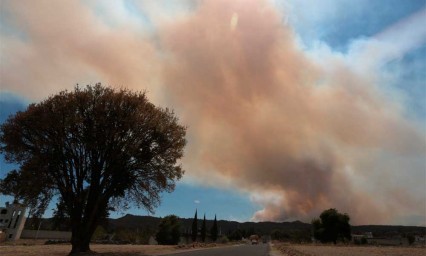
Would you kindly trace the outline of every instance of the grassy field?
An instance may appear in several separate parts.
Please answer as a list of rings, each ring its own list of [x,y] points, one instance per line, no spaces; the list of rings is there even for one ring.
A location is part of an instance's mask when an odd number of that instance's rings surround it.
[[[384,247],[370,246],[343,246],[321,245],[305,245],[283,244],[274,244],[274,252],[280,252],[280,254],[275,253],[274,255],[293,256],[381,256],[422,256],[426,255],[426,247],[392,247],[388,246]],[[90,247],[94,251],[100,256],[134,256],[157,255],[167,254],[178,251],[183,251],[186,249],[177,249],[176,246],[132,245],[107,245],[95,244]],[[16,256],[20,255],[37,256],[67,256],[71,249],[70,245],[63,244],[49,245],[44,245],[39,242],[35,243],[30,241],[28,242],[22,242],[18,244],[4,244],[0,245],[0,256]]]
[[[104,256],[132,256],[155,255],[159,255],[167,253],[175,252],[177,249],[173,246],[135,245],[104,245],[96,244],[91,246],[92,250],[99,253],[95,255]],[[0,246],[0,256],[16,256],[20,255],[37,256],[63,256],[68,255],[71,249],[70,245],[61,244],[51,245],[44,245],[35,244],[31,245],[4,245]]]
[[[384,247],[372,246],[343,246],[321,245],[304,245],[282,244],[277,244],[273,247],[279,250],[282,255],[301,256],[366,256],[364,255],[373,256],[422,256],[426,255],[426,247],[394,247],[388,246]]]

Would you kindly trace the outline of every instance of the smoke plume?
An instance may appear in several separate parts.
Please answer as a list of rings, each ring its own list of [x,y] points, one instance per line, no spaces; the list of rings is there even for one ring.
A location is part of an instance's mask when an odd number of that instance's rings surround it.
[[[235,1],[220,0],[189,3],[193,9],[171,21],[167,19],[152,19],[154,30],[145,30],[120,16],[112,26],[106,24],[79,2],[40,2],[31,8],[32,2],[7,2],[4,12],[13,17],[11,24],[24,30],[23,40],[17,34],[5,38],[2,44],[1,85],[4,89],[35,98],[42,98],[61,89],[66,85],[69,89],[76,80],[92,83],[99,81],[110,84],[142,90],[146,88],[155,102],[175,109],[184,124],[188,125],[188,147],[183,163],[189,177],[202,184],[240,190],[264,208],[253,215],[253,220],[272,220],[279,221],[293,219],[309,220],[325,209],[332,207],[350,214],[355,223],[388,223],[396,220],[408,212],[414,216],[425,216],[425,168],[426,139],[420,124],[405,117],[403,103],[390,97],[384,91],[376,69],[355,69],[351,59],[326,49],[315,53],[307,53],[298,42],[296,33],[283,22],[284,18],[268,1]]]

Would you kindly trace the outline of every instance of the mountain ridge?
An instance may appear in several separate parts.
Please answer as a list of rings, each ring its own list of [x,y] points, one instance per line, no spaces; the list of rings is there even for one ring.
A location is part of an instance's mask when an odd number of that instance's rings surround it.
[[[289,222],[275,222],[271,221],[261,222],[243,222],[224,220],[217,220],[219,228],[220,226],[222,234],[227,234],[238,229],[243,230],[253,230],[257,233],[264,234],[269,234],[275,230],[282,230],[294,232],[306,232],[311,230],[311,224],[303,222],[298,220]],[[388,225],[378,225],[373,224],[369,225],[352,225],[351,228],[353,233],[358,233],[373,232],[375,235],[380,236],[394,234],[398,234],[413,233],[426,235],[426,227],[420,226]],[[148,227],[155,229],[162,218],[158,217],[138,215],[127,214],[123,216],[115,219],[109,217],[108,221],[111,228],[137,228]],[[192,224],[193,218],[182,218],[178,217],[184,230],[190,230]],[[206,219],[207,228],[208,227],[212,226],[213,220]],[[202,219],[198,219],[199,223],[201,224]]]

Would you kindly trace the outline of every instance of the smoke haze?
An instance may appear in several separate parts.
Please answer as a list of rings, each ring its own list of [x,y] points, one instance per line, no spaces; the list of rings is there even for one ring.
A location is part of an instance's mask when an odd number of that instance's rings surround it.
[[[304,50],[291,26],[283,22],[285,16],[277,11],[268,1],[186,1],[188,8],[178,13],[172,21],[164,17],[151,18],[150,30],[141,26],[125,15],[116,17],[113,24],[104,24],[97,15],[78,2],[28,1],[5,1],[2,13],[10,18],[10,26],[19,27],[23,34],[12,34],[1,40],[1,88],[37,100],[64,89],[70,89],[77,81],[82,84],[98,82],[140,90],[147,90],[154,103],[174,108],[184,124],[188,125],[188,147],[183,163],[187,175],[196,182],[210,186],[237,189],[263,208],[253,214],[253,221],[272,220],[279,221],[297,219],[308,221],[325,209],[332,207],[350,214],[355,224],[394,222],[408,213],[425,218],[426,143],[424,123],[406,118],[403,101],[389,96],[378,73],[383,62],[403,54],[407,49],[395,46],[386,52],[384,41],[391,41],[394,35],[388,31],[368,42],[355,42],[348,55],[335,53],[325,46],[309,51]],[[375,47],[382,50],[376,59],[369,54]],[[425,43],[425,38],[419,36],[413,48]],[[158,6],[138,6],[147,9],[147,15]],[[90,2],[93,7],[98,2]]]

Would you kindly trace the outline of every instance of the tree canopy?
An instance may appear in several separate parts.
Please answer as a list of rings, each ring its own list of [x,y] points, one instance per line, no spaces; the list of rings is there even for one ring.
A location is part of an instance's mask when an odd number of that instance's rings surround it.
[[[0,193],[13,195],[17,199],[28,203],[45,205],[54,195],[60,195],[65,205],[65,210],[70,217],[72,229],[72,253],[88,251],[90,238],[97,226],[100,217],[109,206],[118,209],[132,205],[145,208],[152,212],[160,202],[160,191],[172,192],[176,181],[181,178],[184,172],[177,161],[183,156],[186,128],[180,125],[173,111],[157,107],[148,101],[145,93],[133,92],[125,89],[115,90],[98,84],[83,88],[76,87],[74,91],[63,91],[39,103],[29,105],[26,110],[9,117],[0,128],[0,153],[4,154],[6,161],[20,165],[20,169],[12,171],[0,182]]]
[[[207,233],[206,222],[206,218],[204,213],[204,216],[202,224],[200,233],[201,237],[201,241],[204,242],[205,242]]]
[[[198,225],[197,210],[196,210],[192,224],[192,227],[191,238],[194,243],[197,239],[198,231]]]
[[[312,221],[312,225],[314,237],[324,243],[328,242],[332,242],[336,244],[337,240],[343,241],[346,239],[351,240],[351,228],[349,223],[350,219],[349,215],[340,213],[335,209],[331,208],[322,212],[319,219],[315,219]]]
[[[211,235],[211,239],[214,241],[216,241],[218,237],[218,228],[216,215],[215,214],[215,218],[213,224],[213,225],[210,231]]]
[[[180,231],[180,225],[178,217],[174,215],[168,215],[161,220],[159,224],[159,229],[156,235],[156,239],[159,244],[166,245],[175,245],[179,243],[181,234]]]

